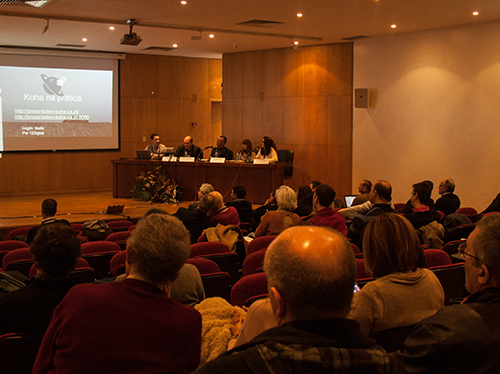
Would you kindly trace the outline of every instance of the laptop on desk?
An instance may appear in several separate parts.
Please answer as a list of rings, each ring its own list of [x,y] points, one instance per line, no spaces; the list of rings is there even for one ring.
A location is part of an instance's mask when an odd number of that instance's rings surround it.
[[[346,195],[344,196],[345,202],[346,207],[350,207],[352,205],[353,201],[358,195]]]
[[[136,159],[143,160],[150,160],[151,158],[151,156],[150,151],[146,150],[136,150]]]

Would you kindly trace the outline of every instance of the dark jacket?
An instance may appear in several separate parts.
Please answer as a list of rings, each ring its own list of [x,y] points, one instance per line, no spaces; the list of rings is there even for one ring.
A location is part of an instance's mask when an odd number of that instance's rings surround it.
[[[190,233],[191,237],[191,242],[196,243],[198,239],[206,228],[213,227],[214,225],[211,220],[206,213],[201,210],[197,208],[192,210],[189,210],[181,206],[174,215],[181,220],[187,229]]]
[[[500,193],[499,193],[492,202],[482,213],[495,212],[499,212],[500,210]]]
[[[250,223],[252,219],[252,215],[253,211],[252,204],[248,201],[244,199],[237,199],[230,202],[226,203],[226,207],[234,207],[238,212],[239,218],[241,222],[246,222]]]
[[[431,210],[420,212],[415,212],[404,215],[412,224],[416,230],[423,226],[427,225],[433,221],[437,221],[437,223],[441,223],[441,215],[434,209],[429,209]]]
[[[360,249],[362,246],[362,238],[364,229],[369,222],[374,219],[379,215],[383,213],[397,213],[389,204],[374,204],[372,208],[364,215],[359,214],[354,217],[348,231],[348,236]]]
[[[183,143],[182,145],[178,146],[177,150],[175,152],[175,156],[178,157],[183,157],[185,156],[185,152],[187,152],[187,156],[185,157],[193,157],[196,159],[202,159],[203,157],[203,151],[198,146],[194,145],[192,145],[191,150],[187,151]]]
[[[233,158],[233,153],[231,150],[224,146],[225,147],[221,148],[214,147],[211,152],[211,157],[217,157],[224,158],[227,160],[232,160]]]
[[[500,369],[500,312],[500,288],[490,288],[471,295],[463,304],[446,307],[417,324],[413,332],[405,341],[405,351],[393,353],[397,367],[397,372],[426,373],[498,373]]]
[[[442,195],[436,202],[434,208],[442,212],[446,215],[448,215],[456,212],[456,210],[460,208],[460,204],[461,204],[460,200],[458,196],[452,193],[447,193]]]
[[[329,320],[303,321],[293,322],[267,330],[248,343],[229,351],[204,365],[195,373],[199,374],[216,373],[312,373],[318,374],[327,373],[388,373],[389,362],[385,351],[372,340],[361,334],[358,322],[346,319],[331,319]]]
[[[55,217],[51,217],[42,221],[41,225],[52,224],[57,223],[66,225],[71,226],[71,225],[68,220],[63,219],[59,220],[55,219]],[[29,230],[26,243],[27,242],[28,244],[32,242],[37,233],[40,226],[36,227],[34,227]]]

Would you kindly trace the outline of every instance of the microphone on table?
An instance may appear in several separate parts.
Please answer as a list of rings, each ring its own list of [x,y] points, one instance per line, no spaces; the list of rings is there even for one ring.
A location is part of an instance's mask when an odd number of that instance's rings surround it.
[[[258,152],[260,149],[260,147],[256,147],[256,148],[251,151],[257,153],[258,153]]]
[[[208,146],[204,148],[202,149],[204,150],[215,148],[212,146]]]

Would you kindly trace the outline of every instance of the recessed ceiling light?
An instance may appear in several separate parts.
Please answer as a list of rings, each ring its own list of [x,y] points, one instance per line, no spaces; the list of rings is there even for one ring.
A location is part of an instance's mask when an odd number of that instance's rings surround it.
[[[474,11],[473,14],[475,16],[477,16],[479,13],[480,12]]]
[[[294,41],[294,45],[298,45],[300,43],[298,41]]]
[[[209,34],[209,38],[214,38],[214,34]]]
[[[171,45],[174,47],[172,48],[176,48],[179,46],[176,44]]]
[[[392,24],[391,27],[392,29],[393,27],[393,29],[397,27],[396,24]]]
[[[186,0],[182,0],[181,3],[182,5],[186,5],[187,3],[187,1]]]
[[[84,42],[87,42],[87,38],[82,38],[83,43]]]
[[[299,17],[299,18],[303,16],[303,14],[301,13],[297,13],[297,17]]]
[[[110,30],[115,30],[115,27],[114,26],[110,26],[109,29]]]

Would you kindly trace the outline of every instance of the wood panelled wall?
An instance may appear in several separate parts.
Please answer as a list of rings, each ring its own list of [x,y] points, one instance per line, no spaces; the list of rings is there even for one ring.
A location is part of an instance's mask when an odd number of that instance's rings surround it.
[[[210,134],[211,101],[221,101],[222,61],[218,60],[146,55],[127,55],[126,59],[120,61],[121,151],[105,151],[4,154],[0,161],[0,196],[9,196],[35,194],[44,194],[52,192],[99,191],[112,190],[112,159],[135,157],[135,149],[143,149],[149,142],[149,137],[152,132],[159,132],[163,145],[176,146],[182,143],[184,136],[192,135],[197,145],[204,146],[215,143],[215,135]],[[147,136],[147,142],[142,141],[143,136]],[[198,124],[193,128],[192,123]]]
[[[276,142],[278,149],[291,149],[295,152],[294,177],[284,182],[294,188],[303,185],[309,185],[311,180],[317,180],[332,185],[340,197],[351,192],[352,148],[352,60],[353,52],[351,43],[335,44],[300,48],[296,50],[291,48],[223,54],[223,132],[228,138],[229,147],[235,150],[241,149],[241,140],[249,138],[255,147],[259,145],[263,136],[271,136]]]

